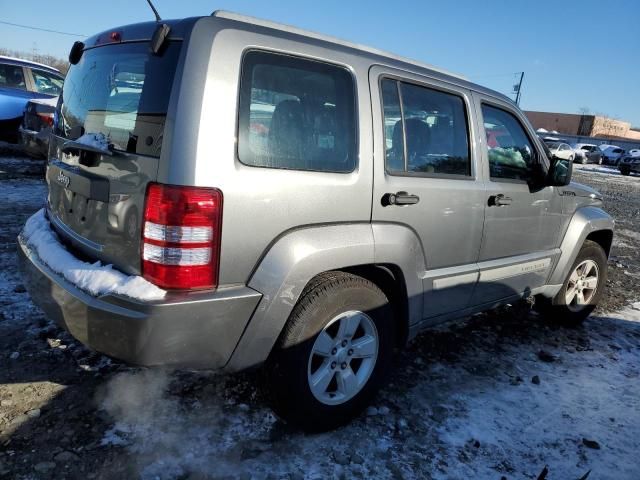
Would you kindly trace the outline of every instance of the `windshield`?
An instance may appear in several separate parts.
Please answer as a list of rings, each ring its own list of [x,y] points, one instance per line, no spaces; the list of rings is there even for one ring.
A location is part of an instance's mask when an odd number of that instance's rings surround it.
[[[113,44],[86,50],[78,64],[72,66],[65,80],[57,134],[74,141],[86,133],[104,134],[113,149],[134,153],[158,157],[160,154],[168,103],[180,48],[182,42],[171,42],[160,57],[150,53],[148,42]]]

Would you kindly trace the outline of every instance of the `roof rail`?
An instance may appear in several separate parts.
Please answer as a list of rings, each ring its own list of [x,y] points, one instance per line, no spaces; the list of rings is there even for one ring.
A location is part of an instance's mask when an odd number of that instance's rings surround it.
[[[217,10],[212,13],[212,16],[274,29],[340,45],[398,61],[414,65],[428,69],[460,79],[467,81],[468,79],[461,75],[453,73],[426,63],[421,62],[405,57],[400,56],[386,51],[363,45],[347,41],[334,37],[280,23],[260,19],[253,17],[222,10]]]
[[[42,67],[58,72],[60,72],[60,70],[52,66],[37,62],[30,60],[22,59],[15,57],[0,55],[0,59],[3,60],[8,61],[19,62],[36,66]]]

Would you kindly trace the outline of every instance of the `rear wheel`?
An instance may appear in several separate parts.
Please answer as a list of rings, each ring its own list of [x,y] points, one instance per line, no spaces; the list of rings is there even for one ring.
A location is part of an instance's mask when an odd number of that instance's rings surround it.
[[[282,418],[308,431],[326,431],[346,423],[360,412],[374,396],[390,368],[394,344],[394,329],[393,312],[386,296],[375,284],[361,277],[342,272],[329,272],[312,281],[303,293],[292,313],[277,345],[266,365],[266,379],[273,410]]]
[[[588,317],[595,308],[602,294],[607,279],[607,257],[601,246],[595,242],[587,240],[581,249],[562,287],[556,296],[550,300],[541,298],[535,304],[541,312],[552,321],[563,323],[567,325],[579,325]]]

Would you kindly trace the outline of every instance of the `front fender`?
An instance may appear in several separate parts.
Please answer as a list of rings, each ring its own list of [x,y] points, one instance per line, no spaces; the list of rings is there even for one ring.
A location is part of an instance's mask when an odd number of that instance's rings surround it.
[[[323,272],[362,265],[381,264],[393,264],[402,270],[409,297],[418,299],[409,302],[409,317],[419,319],[422,306],[422,294],[418,292],[420,279],[416,272],[416,262],[405,259],[398,253],[394,256],[389,252],[401,252],[415,257],[417,250],[416,239],[406,234],[398,235],[393,242],[390,233],[403,233],[395,229],[376,229],[369,223],[356,223],[303,228],[292,231],[279,238],[271,247],[263,258],[249,281],[248,286],[263,295],[226,368],[232,372],[259,364],[266,360],[307,283],[314,277]],[[405,240],[409,241],[407,245],[398,245]],[[376,241],[381,242],[379,250]]]
[[[613,218],[599,207],[592,206],[588,206],[577,209],[573,216],[566,231],[560,247],[561,254],[557,263],[547,283],[551,285],[561,286],[564,282],[582,246],[589,235],[594,232],[599,231],[614,231],[614,222]]]

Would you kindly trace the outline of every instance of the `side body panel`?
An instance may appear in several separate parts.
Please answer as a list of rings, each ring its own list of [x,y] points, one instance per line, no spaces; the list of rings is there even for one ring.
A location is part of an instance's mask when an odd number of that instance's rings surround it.
[[[477,257],[482,235],[484,212],[484,187],[478,176],[475,162],[477,158],[476,143],[477,131],[471,95],[468,90],[431,78],[383,66],[373,66],[369,74],[373,113],[374,141],[374,179],[372,220],[374,224],[394,224],[400,232],[404,229],[413,231],[419,240],[425,264],[419,266],[424,270],[415,272],[411,271],[406,275],[417,274],[423,285],[423,318],[466,308],[477,279]],[[384,134],[385,129],[380,84],[381,78],[390,78],[455,95],[462,99],[467,110],[471,164],[471,176],[459,178],[443,175],[436,176],[400,175],[390,175],[385,168],[386,148]],[[419,197],[419,202],[413,205],[385,205],[381,199],[387,194],[405,191]],[[376,235],[376,245],[387,240]]]
[[[161,165],[158,178],[160,182],[217,187],[223,192],[224,202],[219,285],[247,284],[257,265],[275,241],[291,230],[320,224],[369,222],[371,213],[372,152],[370,103],[366,78],[368,63],[360,56],[350,53],[344,48],[331,48],[327,45],[308,43],[296,35],[218,18],[203,18],[198,21],[193,29],[182,81],[171,153],[171,165]],[[359,153],[356,169],[349,173],[336,173],[255,167],[242,164],[237,155],[237,125],[240,78],[243,55],[247,50],[261,50],[301,57],[343,67],[352,73],[356,93],[357,142]]]
[[[484,233],[478,259],[480,276],[471,304],[479,305],[485,302],[498,300],[543,286],[559,253],[558,248],[560,231],[565,218],[562,207],[562,199],[555,186],[534,190],[524,181],[491,178],[490,173],[487,143],[488,136],[484,131],[482,103],[501,109],[514,115],[523,128],[539,158],[546,163],[546,158],[534,132],[524,116],[516,108],[504,101],[474,92],[475,102],[479,127],[483,132],[480,136],[482,162],[486,188]],[[503,195],[511,200],[511,204],[503,206],[490,205],[489,197]]]

